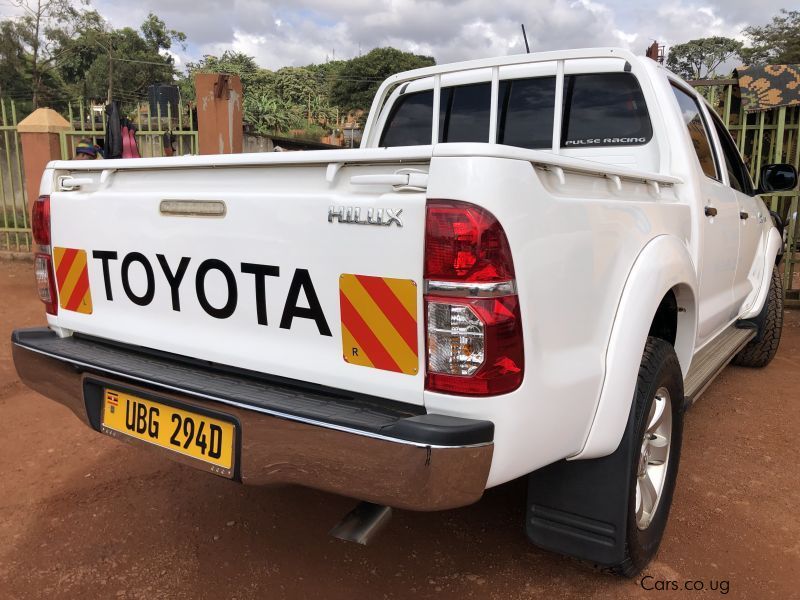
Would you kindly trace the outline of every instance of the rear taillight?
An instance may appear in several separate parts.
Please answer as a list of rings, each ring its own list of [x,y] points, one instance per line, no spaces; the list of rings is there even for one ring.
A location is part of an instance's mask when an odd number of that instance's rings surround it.
[[[427,204],[425,258],[425,293],[427,356],[426,389],[445,393],[478,396],[496,395],[510,392],[520,386],[524,372],[523,338],[512,256],[503,228],[490,212],[466,202],[434,200]]]
[[[463,283],[470,282],[495,282],[512,281],[514,277],[513,263],[504,230],[492,214],[472,204],[450,201],[430,201],[427,207],[425,261],[425,278],[433,280]]]
[[[58,303],[55,286],[55,278],[52,263],[51,238],[50,196],[41,196],[33,203],[32,216],[32,233],[34,240],[40,247],[35,256],[35,275],[39,297],[44,302],[47,314],[58,315]]]
[[[32,216],[32,232],[34,240],[37,244],[44,246],[50,246],[51,241],[50,228],[50,196],[41,196],[33,203]]]
[[[39,297],[45,304],[46,312],[53,315],[57,315],[58,311],[58,306],[55,285],[55,280],[52,265],[52,260],[50,254],[40,253],[35,254],[35,275]]]

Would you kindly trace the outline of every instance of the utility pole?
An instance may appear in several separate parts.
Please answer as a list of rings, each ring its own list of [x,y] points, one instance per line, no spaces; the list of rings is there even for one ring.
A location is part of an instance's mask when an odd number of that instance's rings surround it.
[[[110,51],[108,53],[108,85],[107,100],[107,104],[111,104],[113,99],[113,60]]]
[[[112,41],[109,35],[107,47],[99,38],[106,33],[101,30],[96,32],[98,34],[94,39],[94,43],[105,51],[107,55],[108,65],[108,79],[107,100],[107,104],[111,103],[113,99],[113,68],[112,45]]]

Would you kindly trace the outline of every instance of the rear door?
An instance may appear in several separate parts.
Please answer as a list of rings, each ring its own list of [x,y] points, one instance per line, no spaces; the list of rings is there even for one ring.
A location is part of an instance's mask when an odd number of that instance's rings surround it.
[[[698,345],[702,345],[730,322],[730,310],[733,303],[733,284],[737,266],[739,242],[739,208],[737,200],[730,188],[723,183],[723,177],[714,152],[707,122],[700,105],[693,92],[684,89],[673,82],[672,89],[690,137],[692,148],[697,158],[702,175],[700,184],[701,202],[695,203],[695,208],[699,213],[696,218],[700,225],[701,245],[699,271],[699,286]]]
[[[58,326],[90,335],[216,363],[418,404],[423,403],[421,298],[425,207],[425,191],[395,191],[390,183],[359,184],[358,176],[391,175],[405,167],[427,172],[428,160],[358,164],[266,164],[204,168],[199,157],[175,160],[189,163],[185,167],[159,162],[162,168],[73,173],[77,177],[92,179],[78,191],[58,191],[51,197],[54,258],[60,298]],[[91,302],[72,303],[85,269]]]
[[[753,290],[762,281],[763,268],[755,263],[762,237],[762,223],[765,218],[769,218],[761,202],[754,194],[754,187],[750,176],[730,135],[717,115],[709,110],[721,151],[721,162],[725,168],[728,184],[738,203],[740,224],[739,229],[740,240],[736,273],[733,288],[734,303],[730,317],[735,318],[739,313],[743,303]]]

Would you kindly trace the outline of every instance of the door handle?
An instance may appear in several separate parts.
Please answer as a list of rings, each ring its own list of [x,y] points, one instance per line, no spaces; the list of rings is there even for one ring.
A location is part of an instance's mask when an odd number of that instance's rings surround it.
[[[65,176],[59,176],[57,180],[59,189],[59,191],[71,191],[79,189],[82,186],[94,184],[94,179],[88,177],[80,178],[81,177]]]
[[[402,169],[392,174],[353,175],[350,179],[350,183],[354,185],[390,185],[396,188],[408,189],[413,188],[417,188],[423,190],[427,189],[428,181],[428,173],[412,169]]]
[[[741,220],[746,220],[749,218],[749,214],[747,212],[741,211],[739,214]]]
[[[718,212],[716,208],[710,206],[706,206],[704,210],[705,216],[709,217],[713,217],[717,216]]]

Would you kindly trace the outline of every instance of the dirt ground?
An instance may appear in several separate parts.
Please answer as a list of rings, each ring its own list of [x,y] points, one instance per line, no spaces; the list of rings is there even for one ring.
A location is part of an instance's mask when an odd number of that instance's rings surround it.
[[[0,262],[0,462],[0,598],[407,598],[412,597],[505,598],[682,598],[724,596],[740,598],[800,598],[800,470],[797,466],[797,432],[800,428],[800,312],[788,312],[779,354],[767,370],[728,368],[688,415],[681,467],[671,518],[657,559],[639,579],[624,580],[594,573],[577,562],[532,548],[523,535],[525,488],[521,480],[490,490],[478,504],[462,509],[430,514],[396,511],[392,521],[373,546],[363,547],[330,538],[326,532],[355,504],[353,500],[298,488],[248,488],[178,464],[90,431],[65,409],[19,384],[10,359],[9,337],[12,328],[43,324],[43,307],[36,299],[30,262]]]

